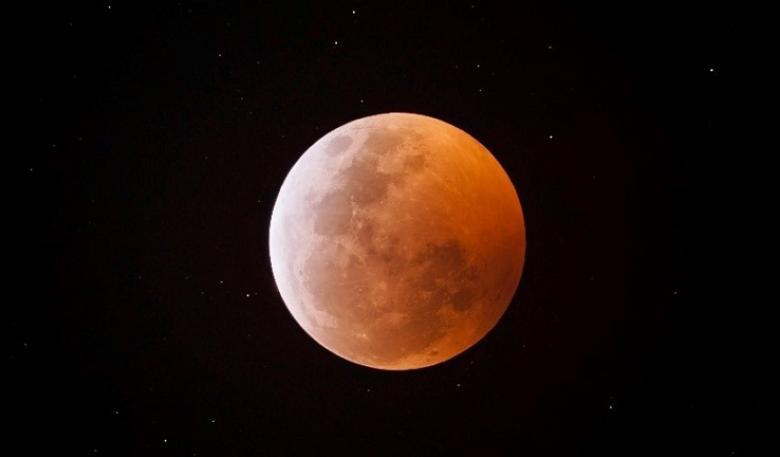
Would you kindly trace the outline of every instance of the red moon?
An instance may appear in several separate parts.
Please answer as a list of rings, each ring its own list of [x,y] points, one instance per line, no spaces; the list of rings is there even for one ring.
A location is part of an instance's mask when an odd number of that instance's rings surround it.
[[[442,363],[474,345],[494,327],[507,308],[519,284],[525,256],[525,226],[520,202],[512,182],[492,154],[469,134],[443,121],[417,114],[389,113],[360,118],[329,132],[309,148],[293,166],[282,185],[272,213],[269,239],[272,270],[283,301],[299,325],[319,344],[344,359],[364,366],[389,370],[415,369]]]

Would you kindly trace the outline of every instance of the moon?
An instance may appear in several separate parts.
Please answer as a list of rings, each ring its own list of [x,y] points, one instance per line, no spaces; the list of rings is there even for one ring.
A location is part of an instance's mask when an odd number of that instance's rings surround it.
[[[520,200],[506,172],[488,150],[466,132],[435,118],[409,113],[387,113],[356,119],[324,135],[301,156],[284,180],[273,209],[269,236],[271,266],[281,297],[295,320],[315,341],[338,356],[360,365],[387,370],[410,370],[434,365],[452,358],[477,343],[496,325],[511,301],[521,277],[525,254],[525,226]]]

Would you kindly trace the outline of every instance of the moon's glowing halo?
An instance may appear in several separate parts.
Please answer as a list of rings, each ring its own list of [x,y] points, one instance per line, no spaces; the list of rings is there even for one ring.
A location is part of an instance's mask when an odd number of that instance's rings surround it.
[[[294,165],[282,185],[272,214],[269,242],[273,274],[285,304],[301,327],[327,350],[355,363],[380,369],[399,370],[419,368],[443,362],[477,343],[497,322],[509,304],[520,279],[525,253],[525,232],[521,205],[510,179],[489,151],[461,129],[430,117],[406,113],[388,113],[358,119],[329,132],[308,149]]]

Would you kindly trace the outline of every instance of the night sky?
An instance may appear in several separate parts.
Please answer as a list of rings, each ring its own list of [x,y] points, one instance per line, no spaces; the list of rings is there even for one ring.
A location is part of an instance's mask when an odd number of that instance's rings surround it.
[[[727,8],[658,4],[534,1],[510,2],[331,2],[170,2],[90,1],[31,4],[22,17],[5,17],[27,30],[17,43],[19,85],[6,89],[25,100],[16,117],[25,127],[5,170],[12,176],[10,253],[20,255],[6,281],[11,299],[5,306],[4,376],[8,382],[11,455],[204,456],[331,455],[754,455],[763,449],[755,437],[763,428],[764,397],[753,393],[755,372],[737,287],[717,265],[733,250],[727,235],[735,218],[721,211],[736,206],[732,180],[708,172],[730,166],[718,156],[736,147],[740,87],[746,84],[741,57],[745,23]],[[523,203],[528,241],[525,270],[513,302],[494,330],[472,349],[441,365],[412,372],[383,372],[355,365],[330,354],[303,332],[284,306],[272,278],[267,243],[271,209],[284,177],[298,157],[323,134],[355,118],[395,110],[437,117],[469,132],[495,155],[511,178]],[[709,263],[703,292],[692,280]]]

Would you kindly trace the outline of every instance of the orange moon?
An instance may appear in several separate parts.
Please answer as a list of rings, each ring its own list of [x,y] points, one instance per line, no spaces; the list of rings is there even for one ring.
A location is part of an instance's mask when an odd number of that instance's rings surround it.
[[[525,225],[519,198],[507,174],[492,154],[469,134],[443,121],[417,114],[389,113],[360,118],[325,134],[302,155],[285,178],[274,206],[270,226],[270,252],[272,271],[282,298],[297,323],[319,344],[344,359],[365,366],[388,370],[408,370],[434,365],[454,357],[479,341],[494,327],[507,308],[519,284],[525,256]]]

